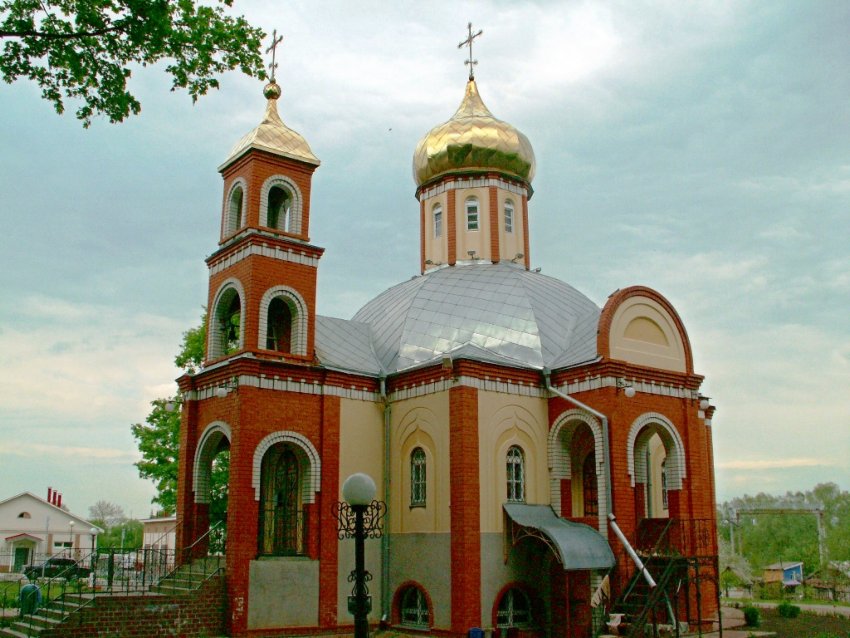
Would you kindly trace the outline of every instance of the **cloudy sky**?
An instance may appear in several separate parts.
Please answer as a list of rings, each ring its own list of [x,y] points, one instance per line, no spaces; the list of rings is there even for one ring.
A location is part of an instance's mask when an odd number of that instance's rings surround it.
[[[707,377],[702,390],[719,406],[713,426],[719,497],[807,488],[828,480],[850,490],[850,114],[850,4],[843,2],[323,2],[236,1],[236,9],[267,31],[277,28],[286,38],[278,56],[282,119],[305,136],[322,163],[314,178],[311,235],[326,251],[320,270],[319,313],[348,318],[369,298],[418,272],[418,211],[410,169],[414,145],[428,129],[452,115],[462,96],[466,75],[459,43],[470,20],[485,31],[475,50],[479,91],[492,112],[527,133],[539,162],[530,209],[533,265],[578,287],[601,306],[611,291],[637,283],[654,287],[675,303],[689,330],[697,371]],[[130,424],[144,419],[153,398],[172,394],[178,371],[172,363],[184,330],[197,325],[208,290],[204,258],[216,248],[223,189],[217,168],[237,140],[260,121],[264,107],[261,84],[235,73],[223,77],[221,89],[193,105],[186,94],[170,93],[167,75],[156,67],[136,70],[131,87],[143,103],[143,114],[117,126],[99,120],[87,131],[70,115],[58,116],[29,84],[0,85],[0,180],[2,228],[0,323],[0,499],[28,489],[42,496],[53,485],[80,515],[101,498],[119,503],[135,516],[147,516],[154,488],[137,477]]]

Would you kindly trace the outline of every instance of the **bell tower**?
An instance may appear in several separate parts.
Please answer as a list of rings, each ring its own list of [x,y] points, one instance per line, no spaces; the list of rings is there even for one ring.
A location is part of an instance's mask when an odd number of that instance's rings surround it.
[[[313,173],[320,163],[303,137],[285,125],[279,116],[277,103],[283,92],[273,79],[264,89],[267,105],[263,121],[239,141],[219,169],[224,181],[219,248],[206,260],[210,271],[206,357],[207,365],[238,355],[249,354],[254,357],[307,362],[313,359],[317,268],[323,249],[309,244],[311,182]]]

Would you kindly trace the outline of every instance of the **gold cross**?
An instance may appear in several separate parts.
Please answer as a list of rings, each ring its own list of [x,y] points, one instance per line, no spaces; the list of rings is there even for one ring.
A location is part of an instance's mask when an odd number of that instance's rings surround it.
[[[470,21],[468,24],[468,38],[457,45],[459,49],[467,45],[469,49],[469,59],[464,62],[464,64],[469,66],[469,80],[474,80],[474,74],[473,67],[478,64],[477,60],[474,60],[472,56],[472,46],[474,39],[482,35],[483,29],[474,34],[472,32],[472,25]]]
[[[269,66],[270,72],[270,82],[275,83],[275,69],[277,68],[277,64],[275,61],[276,53],[276,49],[277,45],[281,43],[283,39],[283,36],[277,37],[276,28],[273,32],[272,43],[266,51],[266,53],[272,53],[272,61]]]

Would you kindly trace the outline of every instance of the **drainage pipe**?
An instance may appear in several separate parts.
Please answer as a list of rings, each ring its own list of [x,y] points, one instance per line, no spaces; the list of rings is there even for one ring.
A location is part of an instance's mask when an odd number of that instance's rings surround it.
[[[386,392],[386,377],[382,375],[379,379],[380,387],[380,397],[383,403],[384,447],[383,472],[383,497],[387,506],[383,523],[384,529],[381,538],[381,607],[382,611],[381,622],[389,622],[390,616],[389,583],[390,561],[390,441],[391,405]]]
[[[549,369],[543,368],[543,376],[546,389],[557,396],[588,412],[599,419],[602,425],[603,447],[603,460],[605,473],[606,489],[607,516],[611,527],[615,534],[623,545],[629,555],[643,575],[648,584],[652,588],[656,587],[656,583],[634,550],[617,524],[613,511],[608,424],[608,420],[606,416],[571,396],[551,386],[551,373]],[[599,532],[604,530],[603,525]]]
[[[628,554],[644,577],[650,588],[656,588],[656,583],[637,554],[634,550],[617,524],[613,513],[609,513],[608,517],[611,527],[625,548]]]

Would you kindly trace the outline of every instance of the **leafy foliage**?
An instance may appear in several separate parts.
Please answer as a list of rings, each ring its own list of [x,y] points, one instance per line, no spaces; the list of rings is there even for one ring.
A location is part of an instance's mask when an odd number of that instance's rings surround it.
[[[131,426],[132,433],[137,441],[143,459],[136,463],[140,476],[154,481],[157,493],[152,502],[159,504],[166,513],[174,513],[176,509],[180,416],[179,410],[167,411],[166,406],[169,402],[179,405],[178,399],[174,398],[165,399],[161,398],[151,402],[152,408],[146,419],[144,424],[138,423]]]
[[[721,549],[721,566],[724,565],[723,546],[731,543],[730,530],[734,531],[735,554],[746,559],[757,577],[765,566],[780,561],[798,560],[803,562],[806,574],[819,568],[820,560],[817,519],[814,514],[806,513],[806,509],[819,508],[824,510],[823,520],[825,536],[826,559],[833,561],[850,560],[850,493],[843,491],[834,483],[823,483],[806,492],[788,492],[783,497],[761,493],[754,496],[746,495],[721,504],[718,514]],[[747,509],[778,509],[800,510],[801,514],[775,513],[748,514]],[[728,555],[725,564],[740,572],[740,565],[733,566]]]
[[[761,621],[759,609],[755,607],[749,606],[743,609],[745,621],[748,627],[758,627]]]
[[[799,615],[801,611],[800,607],[792,604],[787,601],[783,601],[778,605],[777,610],[780,616],[784,618],[795,618]]]
[[[175,358],[175,363],[179,368],[183,369],[190,374],[194,374],[202,365],[205,352],[206,330],[206,314],[203,314],[200,325],[183,333],[183,342],[181,350]]]
[[[143,524],[137,520],[125,520],[117,525],[109,527],[106,531],[98,537],[98,548],[102,549],[109,548],[123,548],[126,550],[131,550],[141,548],[143,541]]]
[[[0,72],[7,83],[24,78],[35,82],[42,89],[42,97],[53,103],[57,113],[64,113],[64,99],[81,100],[76,116],[88,128],[94,115],[104,114],[113,124],[141,111],[141,104],[128,90],[127,83],[134,65],[146,66],[166,59],[166,71],[172,76],[172,89],[187,89],[193,100],[218,87],[217,75],[236,68],[250,76],[265,77],[260,51],[263,32],[251,26],[242,16],[234,17],[224,14],[233,0],[220,0],[211,6],[190,0],[87,0],[83,2],[68,0],[0,0],[0,39],[5,40],[0,61]]]

